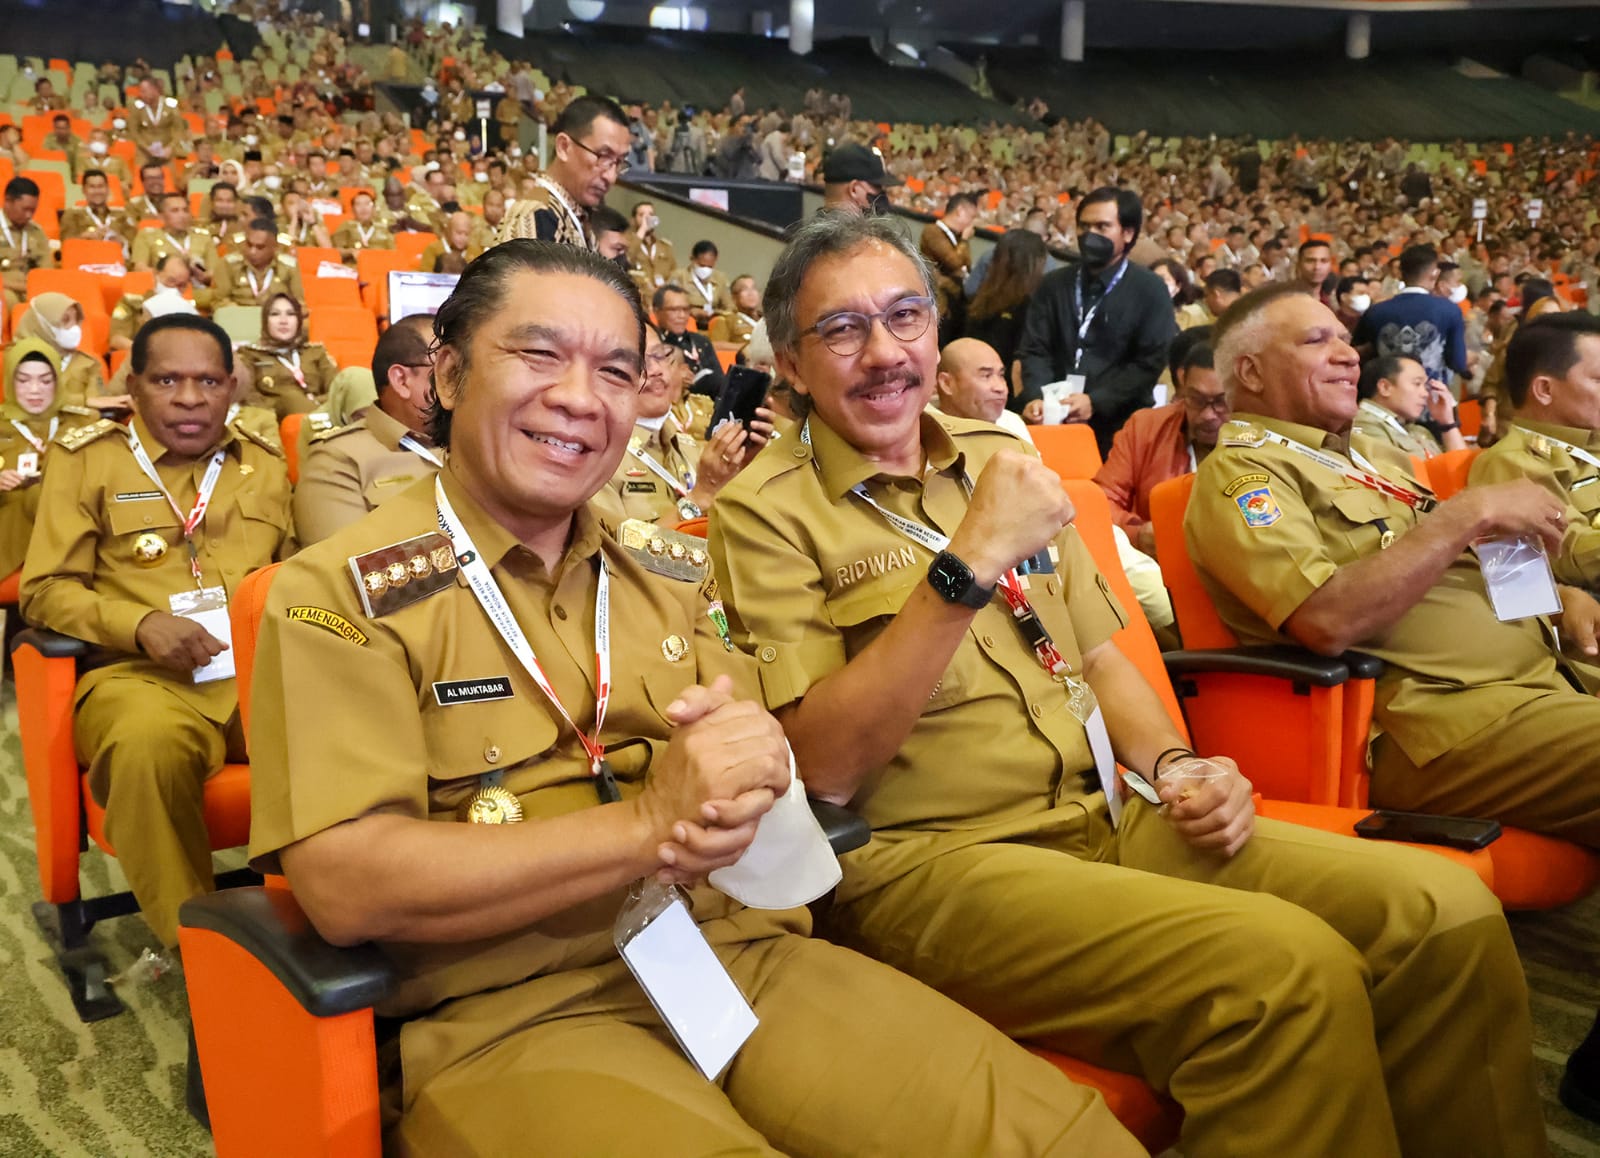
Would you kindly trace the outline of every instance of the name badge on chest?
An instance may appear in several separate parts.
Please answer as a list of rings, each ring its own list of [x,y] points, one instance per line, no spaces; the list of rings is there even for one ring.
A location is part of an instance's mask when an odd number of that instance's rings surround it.
[[[621,956],[686,1055],[707,1080],[716,1080],[758,1026],[757,1016],[700,931],[678,892],[649,879],[635,883],[617,918],[613,938]]]

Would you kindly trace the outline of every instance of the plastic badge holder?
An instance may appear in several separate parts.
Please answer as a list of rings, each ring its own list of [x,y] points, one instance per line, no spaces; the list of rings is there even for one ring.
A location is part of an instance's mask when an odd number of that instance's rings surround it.
[[[1542,541],[1532,538],[1497,538],[1480,541],[1474,547],[1494,611],[1501,621],[1512,621],[1536,616],[1560,613],[1562,607],[1548,559]]]
[[[780,910],[808,904],[837,886],[843,871],[806,799],[803,782],[798,779],[792,752],[790,752],[790,787],[760,819],[756,835],[739,860],[730,866],[710,872],[708,882],[715,888],[750,908]]]

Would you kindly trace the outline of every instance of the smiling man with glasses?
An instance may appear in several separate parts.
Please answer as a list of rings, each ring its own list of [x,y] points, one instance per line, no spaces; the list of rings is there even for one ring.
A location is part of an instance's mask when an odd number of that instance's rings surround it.
[[[629,168],[630,130],[626,113],[614,100],[586,95],[568,105],[553,126],[554,152],[549,166],[535,178],[533,196],[517,199],[501,224],[495,238],[496,243],[520,237],[551,241],[594,250],[594,240],[588,219],[590,212],[602,205],[610,189]]]

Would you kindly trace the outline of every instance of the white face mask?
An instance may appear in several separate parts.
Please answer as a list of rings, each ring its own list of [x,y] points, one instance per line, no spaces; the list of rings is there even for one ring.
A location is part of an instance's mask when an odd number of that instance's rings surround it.
[[[243,137],[243,142],[246,146],[253,147],[259,143],[259,137],[255,134],[245,134]]]
[[[1468,293],[1466,285],[1457,285],[1450,290],[1449,299],[1453,304],[1459,304],[1467,299]]]
[[[276,174],[271,174],[264,177],[264,182],[268,189],[276,190],[280,188],[282,183],[282,177]]]
[[[82,337],[82,330],[80,325],[74,325],[69,327],[52,328],[58,348],[64,351],[75,350],[80,344]]]
[[[713,268],[704,266],[694,266],[692,273],[696,280],[701,281],[707,280],[712,276]]]
[[[1352,311],[1358,315],[1365,313],[1371,304],[1371,297],[1367,294],[1358,294],[1349,296],[1349,304]]]
[[[112,122],[114,128],[119,131],[125,129],[127,123],[125,119],[121,118],[114,118]]]
[[[467,139],[466,134],[463,130],[456,130],[454,134],[454,141],[463,142]]]
[[[89,151],[93,154],[97,156],[105,155],[108,151],[108,143],[101,141],[91,141],[88,145]]]
[[[476,171],[474,174],[475,181],[481,183],[487,183],[488,179],[488,175],[486,171]]]

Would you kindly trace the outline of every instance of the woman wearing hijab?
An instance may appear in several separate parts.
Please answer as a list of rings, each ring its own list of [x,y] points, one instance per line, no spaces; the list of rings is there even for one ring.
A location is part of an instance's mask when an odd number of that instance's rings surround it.
[[[261,339],[238,349],[240,358],[249,365],[255,385],[245,404],[271,409],[280,421],[289,414],[310,412],[321,404],[338,369],[322,345],[305,341],[303,311],[298,301],[290,294],[281,292],[271,296],[262,304]]]
[[[40,489],[38,484],[53,441],[67,431],[99,421],[97,412],[66,404],[60,387],[61,357],[53,343],[38,337],[23,337],[6,348],[0,367],[5,389],[5,401],[0,406],[0,575],[8,575],[22,566],[38,505]]]
[[[28,308],[17,323],[15,337],[40,339],[50,345],[56,353],[60,367],[57,391],[64,405],[87,406],[99,409],[124,408],[132,404],[126,396],[106,396],[104,368],[99,358],[81,348],[84,309],[74,298],[60,292],[48,292],[31,296]]]

